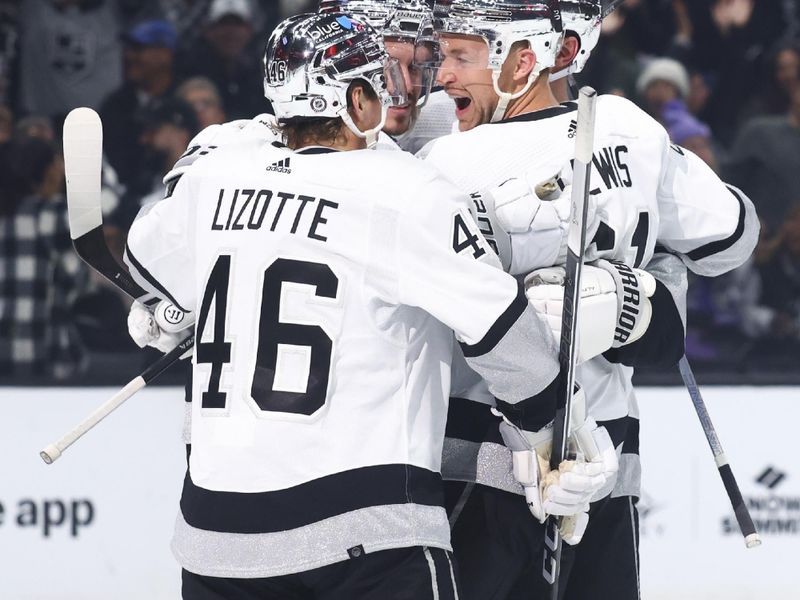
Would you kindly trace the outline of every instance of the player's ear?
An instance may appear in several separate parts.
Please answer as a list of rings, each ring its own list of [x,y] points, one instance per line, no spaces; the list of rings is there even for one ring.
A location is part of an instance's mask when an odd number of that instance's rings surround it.
[[[578,37],[571,33],[567,33],[557,56],[554,70],[555,72],[559,71],[573,63],[580,50],[580,41]]]
[[[505,83],[503,80],[507,78],[511,79],[515,88],[520,88],[526,85],[531,72],[534,70],[537,60],[536,55],[527,42],[521,41],[513,44],[510,53],[503,66],[503,71],[501,75],[501,83]],[[504,84],[501,89],[509,89]]]
[[[523,48],[519,49],[518,53],[516,70],[514,76],[515,81],[527,82],[530,74],[534,69],[537,62],[537,58],[535,52],[527,46]]]
[[[375,115],[380,113],[380,104],[374,91],[365,82],[359,81],[355,81],[350,86],[348,90],[348,110],[354,122],[360,129],[364,130],[373,128],[377,123]]]

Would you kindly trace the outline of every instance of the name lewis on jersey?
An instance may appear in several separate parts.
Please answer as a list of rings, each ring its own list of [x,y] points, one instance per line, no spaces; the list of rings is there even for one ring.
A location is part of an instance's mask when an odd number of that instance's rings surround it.
[[[626,161],[626,156],[630,150],[624,145],[605,147],[594,153],[593,158],[594,171],[598,174],[606,189],[610,190],[620,188],[629,188],[633,187],[633,182],[630,169]],[[598,186],[589,192],[593,195],[601,194],[602,189]],[[593,176],[592,181],[597,181],[597,178]]]
[[[220,189],[214,216],[210,227],[211,231],[256,231],[266,227],[272,232],[277,231],[297,235],[304,235],[310,239],[324,242],[328,240],[323,229],[332,215],[339,208],[339,204],[325,199],[301,194],[265,189],[224,189]]]

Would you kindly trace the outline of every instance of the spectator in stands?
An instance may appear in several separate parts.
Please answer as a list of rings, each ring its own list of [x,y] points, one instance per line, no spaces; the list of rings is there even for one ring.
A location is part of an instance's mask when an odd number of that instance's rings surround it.
[[[52,122],[49,118],[40,116],[29,116],[19,120],[15,128],[15,135],[20,136],[38,138],[50,143],[54,143],[56,138],[55,132],[53,128]]]
[[[264,40],[255,39],[252,24],[253,10],[248,0],[213,0],[203,34],[197,43],[185,49],[180,64],[180,72],[183,78],[201,75],[207,77],[215,83],[222,97],[224,109],[230,119],[250,118],[264,111],[266,106],[262,87],[263,73],[262,55]]]
[[[782,43],[773,53],[767,67],[767,82],[754,110],[754,114],[763,114],[778,115],[785,114],[790,104],[792,91],[800,85],[800,48],[794,43]]]
[[[186,81],[179,86],[176,92],[176,96],[191,105],[195,112],[201,130],[211,125],[224,123],[226,119],[221,97],[217,88],[210,80],[204,77],[195,77]]]
[[[202,30],[202,25],[212,0],[117,0],[124,23],[129,27],[143,21],[163,19],[171,23],[175,29],[181,44],[191,41]]]
[[[716,161],[710,141],[711,133],[709,127],[702,123],[690,113],[685,100],[690,92],[690,78],[685,68],[678,61],[667,58],[653,60],[644,70],[637,82],[637,90],[645,105],[646,110],[665,126],[673,142],[694,152],[710,166],[716,170]]]
[[[700,118],[711,126],[715,138],[727,146],[731,143],[742,117],[741,112],[746,103],[751,100],[757,91],[757,86],[752,83],[759,80],[763,69],[766,52],[780,36],[784,28],[783,9],[778,2],[747,0],[694,0],[685,3],[692,21],[692,42],[689,50],[690,66],[709,76],[712,82],[712,95]]]
[[[120,63],[122,49],[115,3],[109,0],[25,0],[20,7],[20,53],[21,67],[20,106],[23,113],[47,116],[60,121],[73,108],[83,106],[98,108],[103,99],[122,82]]]
[[[109,225],[123,234],[128,231],[136,215],[143,205],[162,199],[166,193],[162,181],[163,177],[186,151],[190,141],[198,132],[198,121],[192,106],[180,99],[169,98],[142,115],[142,127],[141,144],[148,158],[147,163],[153,165],[155,170],[148,189],[142,190],[139,195],[125,197],[119,208],[109,219]]]
[[[62,193],[64,179],[63,162],[51,143],[36,138],[18,137],[0,147],[0,243],[4,251],[0,254],[0,376],[33,376],[66,379],[86,366],[85,354],[71,315],[71,307],[83,292],[88,281],[88,271],[71,248],[65,199]]]
[[[757,117],[747,122],[740,132],[722,169],[724,179],[740,188],[752,198],[769,238],[774,237],[781,229],[787,210],[800,196],[800,87],[796,87],[791,96],[791,103],[787,113],[780,116]]]
[[[150,189],[152,179],[156,174],[152,166],[146,164],[142,147],[138,143],[142,133],[142,124],[139,119],[143,112],[155,106],[164,98],[170,95],[175,84],[173,64],[177,38],[174,28],[167,21],[144,21],[125,34],[124,69],[125,83],[105,100],[100,111],[104,125],[104,147],[109,162],[116,172],[120,182],[133,194]]]
[[[773,311],[768,333],[776,338],[800,340],[800,202],[790,208],[777,236],[778,244],[772,256],[759,265],[762,291],[761,296],[761,304]]]

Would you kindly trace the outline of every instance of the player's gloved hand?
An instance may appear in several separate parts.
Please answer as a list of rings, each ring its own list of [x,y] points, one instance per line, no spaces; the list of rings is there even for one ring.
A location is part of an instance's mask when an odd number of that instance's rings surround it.
[[[128,327],[129,333],[134,342],[141,348],[148,346],[153,347],[164,353],[171,351],[190,334],[195,318],[193,313],[185,313],[169,302],[161,300],[153,312],[136,300],[132,305],[128,317]],[[186,358],[191,354],[191,350],[180,358]]]
[[[649,299],[655,292],[656,280],[648,273],[614,261],[601,260],[583,267],[581,283],[581,300],[579,308],[577,335],[579,364],[601,354],[610,349],[634,342],[644,334],[652,317],[652,309]],[[531,305],[548,324],[556,339],[560,339],[565,275],[563,267],[550,267],[532,272],[525,279],[526,293]]]
[[[579,364],[603,353],[611,348],[618,319],[618,309],[617,290],[613,277],[603,269],[584,264],[581,280],[581,297],[577,319],[577,360]],[[556,339],[560,341],[564,293],[565,269],[561,267],[548,267],[531,272],[525,279],[526,294],[532,307],[548,324]]]
[[[652,318],[652,307],[650,299],[656,292],[656,279],[644,270],[632,268],[622,262],[603,260],[597,260],[592,264],[605,270],[613,277],[617,291],[618,313],[618,318],[612,347],[617,348],[634,342],[642,337],[646,331]]]
[[[597,426],[593,419],[586,417],[584,396],[581,389],[573,395],[573,405],[570,444],[574,451],[575,459],[562,461],[557,472],[549,470],[549,462],[552,446],[552,426],[535,432],[521,430],[504,418],[500,426],[500,431],[506,445],[512,452],[514,476],[523,487],[527,503],[533,515],[542,523],[548,515],[565,517],[560,524],[561,534],[567,543],[575,544],[580,541],[588,523],[589,502],[610,490],[618,469],[617,456],[607,431]]]

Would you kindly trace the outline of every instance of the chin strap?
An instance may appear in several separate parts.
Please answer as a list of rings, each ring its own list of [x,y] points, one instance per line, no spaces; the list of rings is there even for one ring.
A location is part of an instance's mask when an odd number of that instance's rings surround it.
[[[499,101],[491,120],[492,123],[498,122],[502,120],[511,101],[519,98],[528,92],[540,75],[542,70],[537,64],[535,68],[530,73],[526,84],[522,90],[514,94],[503,92],[499,86],[500,70],[493,70],[492,75],[493,85],[495,93],[499,96]]]
[[[355,124],[352,117],[346,109],[340,113],[340,117],[353,134],[362,139],[367,140],[367,149],[374,149],[377,144],[379,135],[386,123],[388,111],[388,107],[384,105],[382,108],[381,119],[379,123],[376,127],[366,131],[361,131]]]

